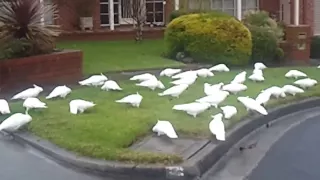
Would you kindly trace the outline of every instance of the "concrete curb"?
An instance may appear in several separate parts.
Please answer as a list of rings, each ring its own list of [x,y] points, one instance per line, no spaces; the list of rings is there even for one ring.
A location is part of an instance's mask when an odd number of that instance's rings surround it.
[[[103,176],[133,179],[131,178],[148,179],[178,179],[185,180],[194,179],[201,176],[203,174],[211,167],[219,161],[221,157],[225,155],[231,147],[251,132],[267,123],[271,122],[278,118],[298,111],[320,106],[320,98],[312,98],[281,106],[268,111],[270,113],[266,116],[255,116],[249,119],[242,121],[227,132],[227,141],[223,142],[210,141],[196,152],[195,152],[193,156],[183,163],[175,166],[128,164],[81,157],[62,149],[51,143],[27,132],[21,132],[12,134],[15,139],[20,143],[27,144],[42,152],[59,163],[65,166],[74,168],[81,171]]]

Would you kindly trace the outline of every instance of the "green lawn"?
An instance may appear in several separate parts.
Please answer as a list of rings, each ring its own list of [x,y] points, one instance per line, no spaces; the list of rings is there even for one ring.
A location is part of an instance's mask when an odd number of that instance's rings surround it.
[[[165,52],[164,40],[146,40],[141,43],[136,43],[133,41],[103,41],[63,42],[58,43],[58,48],[73,49],[78,49],[83,50],[84,54],[84,74],[90,74],[111,71],[126,70],[130,70],[150,68],[158,68],[172,66],[180,66],[184,64],[168,59],[161,56]]]
[[[30,111],[30,113],[34,118],[29,127],[32,132],[57,144],[62,147],[86,156],[96,157],[111,160],[127,161],[149,163],[165,163],[169,164],[178,162],[181,160],[178,156],[159,154],[148,154],[129,151],[125,149],[140,138],[152,133],[151,129],[158,119],[171,121],[180,137],[187,136],[208,137],[210,133],[208,128],[208,124],[211,120],[210,116],[219,112],[219,109],[213,108],[194,118],[182,112],[172,110],[173,105],[181,103],[187,103],[204,96],[203,85],[205,82],[214,83],[222,82],[229,83],[240,70],[226,73],[216,73],[215,77],[207,78],[199,78],[195,84],[194,84],[177,99],[170,100],[170,97],[160,97],[156,94],[162,90],[152,91],[148,89],[135,86],[134,82],[128,81],[118,82],[124,90],[123,92],[103,92],[99,88],[87,87],[76,89],[64,100],[45,100],[41,97],[42,100],[47,103],[49,108],[44,110]],[[255,98],[261,90],[274,85],[282,86],[296,81],[292,79],[287,79],[283,76],[290,68],[265,69],[266,82],[260,83],[254,83],[248,80],[244,83],[249,87],[247,91],[240,93],[243,97],[247,95]],[[78,115],[73,115],[69,113],[68,104],[71,99],[80,98],[94,101],[97,105],[96,107],[84,114]],[[123,104],[114,103],[114,101],[137,91],[144,97],[140,108],[132,108]],[[233,124],[238,121],[247,114],[243,106],[236,101],[236,95],[230,95],[222,105],[235,105],[238,109],[238,115],[230,120]],[[294,97],[288,97],[280,101],[282,103],[312,96],[316,96],[320,95],[320,85],[307,90],[304,94]],[[302,67],[296,69],[301,70],[308,74],[310,78],[320,81],[319,70],[315,67]],[[11,104],[12,109],[16,112],[23,112],[22,106],[22,102]],[[162,78],[162,80],[168,88],[169,86],[169,78]],[[272,100],[270,105],[278,104],[279,101]],[[247,70],[250,75],[252,70]]]

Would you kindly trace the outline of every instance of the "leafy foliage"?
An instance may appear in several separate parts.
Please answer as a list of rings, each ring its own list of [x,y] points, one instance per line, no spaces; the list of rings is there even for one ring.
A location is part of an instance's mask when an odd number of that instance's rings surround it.
[[[284,55],[283,50],[279,46],[279,44],[282,40],[284,34],[283,27],[279,24],[273,19],[269,17],[268,12],[262,11],[248,11],[244,17],[243,22],[249,29],[252,35],[252,52],[251,61],[252,63],[257,62],[262,62],[267,63],[271,62],[273,63],[282,59]]]
[[[315,36],[311,38],[311,48],[310,57],[316,59],[320,59],[320,36]]]
[[[212,13],[190,14],[181,16],[173,20],[167,27],[165,34],[165,38],[167,46],[167,55],[173,58],[179,52],[183,52],[198,62],[215,63],[225,63],[231,65],[246,65],[248,62],[251,55],[252,46],[251,35],[248,29],[243,24],[233,17],[227,14],[220,12],[216,12]]]
[[[281,41],[284,35],[284,31],[283,28],[280,23],[277,22],[269,16],[268,12],[264,11],[248,11],[245,15],[242,21],[243,21],[244,24],[253,26],[262,27],[269,30],[273,32],[277,38],[278,43],[280,41]]]
[[[56,7],[55,5],[49,6],[43,5],[37,0],[11,0],[9,1],[1,0],[0,12],[0,44],[2,50],[10,52],[14,56],[16,49],[18,54],[24,54],[24,53],[20,51],[26,48],[22,48],[10,47],[11,42],[15,42],[12,44],[20,44],[16,41],[21,41],[20,45],[24,46],[23,44],[28,44],[31,46],[25,54],[31,55],[46,53],[52,52],[55,46],[55,38],[59,35],[60,31],[58,26],[54,25],[46,25],[43,21],[43,14],[55,14]]]

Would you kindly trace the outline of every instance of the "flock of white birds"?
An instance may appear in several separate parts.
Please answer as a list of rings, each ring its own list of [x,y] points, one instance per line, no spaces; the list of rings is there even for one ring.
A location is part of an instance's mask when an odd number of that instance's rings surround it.
[[[247,77],[247,72],[243,71],[235,76],[233,80],[228,84],[221,83],[215,84],[204,83],[204,90],[205,96],[190,103],[184,104],[174,105],[173,110],[182,111],[196,118],[198,114],[202,113],[212,107],[218,108],[221,103],[231,94],[236,94],[247,89],[247,87],[244,83]],[[285,98],[287,93],[294,96],[299,93],[304,93],[304,90],[317,84],[317,81],[308,77],[306,73],[296,70],[289,70],[285,75],[286,78],[293,78],[297,80],[291,85],[286,85],[282,87],[274,86],[261,91],[255,99],[250,97],[237,97],[237,100],[244,105],[247,110],[255,111],[263,115],[267,115],[268,113],[264,106],[267,104],[271,97],[280,98]],[[183,92],[187,90],[189,86],[196,82],[197,78],[201,77],[205,78],[214,76],[213,72],[228,72],[231,70],[224,64],[219,64],[208,69],[204,68],[196,70],[189,70],[184,72],[180,69],[176,69],[168,68],[161,71],[160,76],[164,76],[171,77],[173,86],[158,94],[160,96],[170,96],[178,98]],[[0,131],[5,130],[11,132],[18,130],[22,126],[30,122],[32,118],[28,113],[29,109],[48,108],[46,104],[36,97],[43,91],[43,88],[33,84],[34,87],[25,90],[13,96],[14,100],[20,99],[24,100],[23,107],[26,109],[26,113],[15,113],[3,121],[0,125]],[[220,108],[222,112],[212,116],[213,118],[209,124],[209,129],[216,137],[219,141],[225,141],[225,126],[222,118],[229,119],[237,114],[237,108],[233,106],[227,105]],[[109,80],[104,74],[94,75],[78,83],[83,86],[92,86],[96,87],[101,86],[101,89],[107,91],[123,91],[116,81]],[[138,81],[137,86],[145,87],[155,91],[156,88],[165,89],[164,85],[156,76],[149,73],[137,75],[130,78],[131,81]],[[159,135],[165,135],[171,138],[179,138],[173,126],[169,121],[159,119],[151,130]],[[82,113],[88,109],[94,107],[95,103],[81,99],[75,99],[70,101],[69,106],[70,113],[75,114]],[[263,82],[265,79],[262,71],[267,68],[264,64],[259,62],[254,65],[254,70],[248,79],[255,82]],[[130,95],[114,102],[129,104],[138,109],[143,98],[138,92]],[[64,98],[73,91],[65,85],[56,87],[45,99],[60,98]],[[8,102],[4,99],[0,99],[0,114],[11,114]]]

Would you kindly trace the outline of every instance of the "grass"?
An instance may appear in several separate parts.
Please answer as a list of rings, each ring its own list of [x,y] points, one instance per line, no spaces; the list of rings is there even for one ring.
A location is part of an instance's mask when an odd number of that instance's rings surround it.
[[[84,74],[91,74],[99,72],[113,71],[124,70],[131,70],[151,68],[159,68],[171,66],[182,66],[183,64],[160,56],[165,50],[164,40],[146,40],[141,43],[136,43],[133,41],[94,41],[72,42],[61,42],[57,44],[58,48],[73,49],[78,49],[83,50],[84,54]]]
[[[118,82],[124,90],[123,92],[103,92],[99,88],[87,87],[76,89],[64,100],[45,100],[41,97],[48,105],[49,109],[32,111],[30,113],[34,118],[28,127],[35,134],[51,141],[64,148],[78,153],[82,155],[110,160],[126,161],[140,163],[158,163],[173,164],[181,161],[180,157],[173,155],[148,153],[134,152],[127,149],[130,145],[146,135],[151,134],[151,129],[158,119],[171,121],[179,136],[202,137],[208,137],[210,133],[208,128],[208,124],[211,120],[210,116],[220,112],[219,109],[213,108],[194,118],[182,112],[172,110],[173,105],[183,103],[191,102],[198,98],[204,96],[203,87],[204,82],[215,83],[224,82],[229,83],[240,70],[236,70],[228,73],[216,73],[215,77],[207,78],[201,78],[177,99],[170,100],[170,97],[160,97],[156,94],[161,90],[152,91],[148,89],[135,86],[134,82],[126,81]],[[266,81],[262,83],[254,83],[248,80],[244,83],[248,86],[248,90],[238,95],[245,96],[256,97],[261,90],[274,85],[282,86],[286,84],[292,84],[295,80],[291,79],[287,79],[283,76],[290,68],[270,68],[265,70]],[[79,115],[73,115],[69,113],[68,106],[69,101],[75,98],[80,98],[93,101],[98,105],[86,113]],[[121,104],[115,103],[114,101],[127,95],[138,91],[144,98],[140,108],[134,108]],[[305,98],[320,95],[320,86],[316,86],[304,92],[304,94],[293,97],[291,96],[279,101],[272,100],[270,106]],[[234,105],[238,108],[238,112],[237,116],[230,120],[232,125],[248,114],[243,106],[236,101],[236,95],[230,95],[222,105]],[[319,81],[319,70],[314,67],[302,67],[297,69],[307,73],[310,77]],[[22,106],[22,102],[11,103],[11,108],[16,112],[23,112]],[[169,86],[169,78],[160,78],[168,88]],[[248,74],[253,70],[247,70]]]

